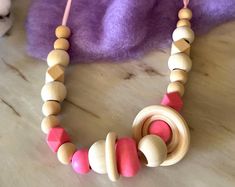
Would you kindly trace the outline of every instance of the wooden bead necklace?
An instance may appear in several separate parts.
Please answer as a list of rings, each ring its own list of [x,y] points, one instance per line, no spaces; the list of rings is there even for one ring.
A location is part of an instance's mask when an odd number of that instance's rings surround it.
[[[45,116],[41,124],[41,129],[47,136],[47,143],[53,152],[57,153],[58,160],[63,164],[71,164],[75,172],[82,174],[88,173],[91,169],[96,172],[102,174],[107,173],[111,181],[116,181],[120,175],[127,177],[131,177],[136,175],[140,168],[140,160],[148,167],[167,166],[175,164],[183,158],[189,149],[190,139],[190,134],[188,126],[184,119],[179,113],[183,105],[182,98],[184,94],[184,85],[187,81],[187,73],[191,70],[192,64],[190,57],[190,45],[194,39],[194,33],[191,29],[190,19],[192,18],[192,13],[188,6],[189,0],[183,0],[184,6],[178,13],[179,20],[177,23],[177,27],[173,33],[173,41],[171,51],[171,55],[168,62],[168,66],[171,71],[170,78],[170,82],[167,88],[167,92],[164,96],[160,105],[149,106],[140,111],[134,120],[132,127],[133,131],[133,138],[124,137],[119,139],[115,132],[109,132],[105,140],[100,140],[94,143],[89,149],[85,148],[77,150],[75,145],[71,143],[68,135],[65,130],[60,126],[60,122],[56,115],[60,115],[61,107],[60,103],[65,99],[67,91],[64,82],[64,77],[65,67],[69,65],[70,58],[67,52],[70,45],[68,39],[71,33],[70,29],[66,26],[71,6],[72,0],[68,0],[63,18],[62,25],[57,27],[55,32],[57,39],[54,43],[54,49],[48,54],[47,61],[49,67],[46,73],[46,82],[41,91],[41,96],[44,102],[42,107],[42,111]]]

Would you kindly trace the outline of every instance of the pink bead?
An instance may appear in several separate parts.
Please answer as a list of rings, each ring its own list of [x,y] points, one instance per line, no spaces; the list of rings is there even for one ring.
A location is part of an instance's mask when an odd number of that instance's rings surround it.
[[[47,136],[47,140],[46,140],[48,145],[53,152],[57,152],[58,148],[63,144],[70,141],[70,139],[67,133],[63,128],[59,127],[54,127],[56,128],[52,128],[49,132]]]
[[[183,105],[183,102],[179,93],[177,92],[171,92],[173,93],[169,93],[165,94],[161,102],[162,105],[165,105],[170,107],[178,111],[178,112],[182,109]]]
[[[116,144],[116,154],[117,164],[118,170],[120,175],[122,175],[126,177],[131,177],[137,174],[137,173],[140,168],[140,162],[138,156],[137,150],[136,143],[132,138],[121,138],[120,140],[119,138]]]
[[[149,134],[153,134],[158,136],[162,138],[162,140],[166,143],[170,141],[172,134],[172,133],[171,129],[167,123],[161,120],[157,120],[157,121],[152,122],[148,130],[149,132]]]
[[[81,149],[77,151],[76,151],[73,156],[72,159],[72,166],[75,172],[79,173],[80,174],[85,174],[89,172],[90,170],[89,162],[88,157],[88,149]]]

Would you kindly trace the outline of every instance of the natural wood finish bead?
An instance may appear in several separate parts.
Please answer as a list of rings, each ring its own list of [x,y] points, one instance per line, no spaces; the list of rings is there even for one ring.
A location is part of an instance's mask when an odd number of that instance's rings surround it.
[[[49,115],[51,116],[48,116],[44,118],[43,119],[41,123],[41,130],[46,134],[48,134],[51,128],[53,128],[59,125],[60,121],[59,120],[56,116],[52,115]]]
[[[180,19],[184,19],[191,20],[192,16],[192,11],[188,8],[182,8],[178,13],[179,20]]]
[[[46,76],[46,81],[45,81],[46,83],[54,81],[58,81],[63,83],[64,81],[64,68],[62,66],[58,65],[53,65],[55,66],[52,66],[47,69]]]
[[[69,49],[70,45],[68,41],[69,40],[67,40],[63,38],[58,38],[54,43],[54,49],[62,50],[66,50],[67,51]]]
[[[184,94],[184,85],[182,83],[178,82],[173,82],[169,83],[169,84],[167,88],[167,93],[178,92],[181,96],[181,98]]]
[[[170,81],[172,82],[176,82],[177,81],[183,83],[181,84],[185,84],[187,82],[188,78],[188,73],[184,71],[179,69],[174,69],[176,70],[171,71],[170,77]]]
[[[180,39],[180,40],[173,42],[172,43],[171,51],[171,55],[174,54],[180,53],[184,53],[188,55],[189,57],[190,53],[190,44],[186,41],[184,39]]]
[[[172,35],[173,40],[176,41],[181,40],[179,39],[184,39],[188,41],[190,43],[192,43],[194,40],[195,36],[193,31],[190,27],[184,26],[183,27],[179,27],[175,29]]]
[[[69,38],[71,34],[70,28],[66,26],[60,25],[62,26],[58,26],[55,31],[56,37],[59,38]]]
[[[146,160],[144,160],[146,166],[151,167],[155,167],[159,166],[166,160],[167,156],[167,147],[163,140],[158,136],[154,135],[146,135],[148,136],[144,136],[140,141],[138,145],[138,149],[141,151],[144,156]]]
[[[108,133],[108,134],[106,138],[105,146],[105,150],[106,166],[106,167],[109,178],[112,181],[117,181],[120,175],[119,174],[117,168],[117,164],[116,155],[115,146],[117,137],[116,133],[112,132]]]
[[[48,55],[47,58],[47,62],[49,67],[57,65],[61,65],[65,67],[69,64],[70,58],[68,53],[67,52],[63,50],[59,50],[55,49],[56,50],[52,50]]]
[[[63,83],[56,81],[52,82],[50,82],[45,84],[42,89],[41,92],[41,96],[44,102],[45,101],[51,100],[61,102],[65,99],[67,92],[66,88]]]
[[[168,62],[168,66],[171,71],[175,69],[180,69],[185,71],[188,72],[191,70],[192,66],[192,61],[188,55],[183,53],[176,53],[178,54],[174,54],[170,56]]]
[[[63,164],[67,165],[71,163],[72,157],[76,150],[76,146],[73,144],[69,142],[67,143],[65,143],[60,146],[57,152],[57,157],[59,161]]]
[[[42,109],[42,113],[46,116],[59,114],[60,110],[61,112],[61,107],[60,103],[59,103],[55,101],[47,101],[43,104]]]
[[[191,27],[191,24],[189,20],[185,19],[180,19],[177,23],[177,27],[183,27],[181,26]]]
[[[93,170],[94,171],[100,174],[106,174],[107,172],[106,166],[105,151],[105,142],[104,140],[100,140],[96,142],[90,147],[90,148],[88,152],[88,157],[90,165]]]

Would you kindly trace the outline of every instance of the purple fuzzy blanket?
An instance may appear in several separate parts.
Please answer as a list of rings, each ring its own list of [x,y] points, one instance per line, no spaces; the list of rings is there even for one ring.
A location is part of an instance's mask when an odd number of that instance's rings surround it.
[[[70,53],[73,60],[77,62],[104,59],[116,60],[130,58],[136,58],[153,49],[168,47],[171,39],[171,34],[175,27],[177,20],[177,12],[182,6],[182,0],[74,0],[72,6],[71,12],[68,24],[72,30],[71,45]],[[55,28],[60,24],[65,6],[67,0],[33,0],[28,16],[27,22],[28,50],[29,54],[35,57],[45,59],[48,53],[52,48],[55,39],[54,32]],[[193,12],[192,27],[196,34],[202,34],[219,24],[230,20],[235,19],[235,0],[190,0],[190,7]]]

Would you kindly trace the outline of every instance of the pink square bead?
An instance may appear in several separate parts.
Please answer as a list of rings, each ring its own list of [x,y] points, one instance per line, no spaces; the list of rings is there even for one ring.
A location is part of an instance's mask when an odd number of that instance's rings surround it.
[[[161,102],[162,105],[165,105],[170,107],[178,111],[178,112],[182,109],[183,105],[183,102],[179,93],[177,92],[171,92],[173,93],[169,93],[165,94]]]
[[[48,145],[53,152],[57,152],[58,148],[63,144],[70,141],[70,139],[67,133],[64,129],[60,127],[55,127],[57,128],[52,128],[50,131],[47,136],[47,140],[46,140]]]

